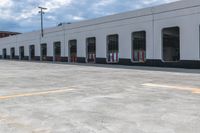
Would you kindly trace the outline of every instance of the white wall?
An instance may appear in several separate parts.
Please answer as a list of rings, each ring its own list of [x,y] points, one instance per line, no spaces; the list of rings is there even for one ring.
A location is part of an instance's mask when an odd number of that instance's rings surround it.
[[[29,45],[35,45],[35,55],[40,57],[40,44],[47,43],[48,51],[48,56],[53,56],[53,43],[59,41],[61,42],[62,52],[61,50],[61,55],[67,57],[68,55],[68,41],[74,39],[78,40],[77,41],[78,57],[86,57],[86,38],[91,37],[96,37],[96,47],[97,51],[96,56],[100,58],[106,58],[106,39],[107,35],[112,34],[119,34],[119,58],[131,59],[131,36],[132,32],[146,30],[147,54],[146,52],[147,59],[162,59],[162,34],[161,32],[163,28],[169,27],[180,26],[180,55],[181,60],[199,60],[200,58],[199,32],[200,16],[200,2],[197,0],[192,0],[190,1],[183,1],[156,7],[130,12],[115,15],[96,19],[63,26],[53,28],[45,29],[43,38],[40,37],[40,31],[36,32],[27,33],[6,38],[0,39],[0,56],[2,53],[2,49],[7,48],[8,56],[10,53],[10,48],[15,46],[15,50],[16,55],[19,55],[19,46],[25,46],[25,55],[29,57]]]

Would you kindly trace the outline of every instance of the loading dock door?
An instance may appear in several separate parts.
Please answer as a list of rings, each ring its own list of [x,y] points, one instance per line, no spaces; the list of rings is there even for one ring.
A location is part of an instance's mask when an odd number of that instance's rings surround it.
[[[54,61],[61,61],[61,42],[55,42],[54,45]]]
[[[70,40],[69,43],[69,62],[77,62],[77,40]]]
[[[3,59],[7,59],[7,50],[5,49],[2,50],[3,56],[2,57]]]
[[[108,63],[117,63],[119,60],[119,52],[118,39],[118,35],[109,35],[107,38],[107,59]]]
[[[34,60],[35,58],[35,46],[34,45],[30,45],[29,48],[29,58],[30,60]]]
[[[41,61],[46,61],[47,59],[47,44],[41,44]]]
[[[11,57],[9,58],[14,59],[15,57],[15,48],[12,48],[10,49]]]
[[[132,61],[135,62],[145,62],[146,60],[146,32],[144,31],[138,31],[140,32],[136,32],[132,33]]]
[[[181,60],[180,59],[180,31],[179,27],[170,27],[172,28],[167,28],[163,29],[162,33],[163,35],[163,60],[167,62],[172,62]]]
[[[87,55],[87,57],[86,55],[87,59],[87,62],[90,63],[95,63],[96,61],[96,41],[95,37],[91,37],[93,38],[87,38],[87,42],[86,40],[87,44],[87,53],[86,51]]]
[[[19,47],[19,58],[20,60],[24,60],[24,46],[20,46],[22,47]]]

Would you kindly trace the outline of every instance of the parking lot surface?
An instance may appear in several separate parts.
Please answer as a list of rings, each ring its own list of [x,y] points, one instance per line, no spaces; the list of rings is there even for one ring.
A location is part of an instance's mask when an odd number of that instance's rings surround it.
[[[200,133],[200,70],[175,69],[171,68],[161,68],[139,67],[105,65],[67,64],[27,62],[9,61],[0,61],[0,133]]]

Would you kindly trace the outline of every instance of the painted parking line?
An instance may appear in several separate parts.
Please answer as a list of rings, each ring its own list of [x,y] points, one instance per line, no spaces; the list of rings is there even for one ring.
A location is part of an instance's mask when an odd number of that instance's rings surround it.
[[[186,86],[182,86],[172,85],[156,84],[150,83],[145,83],[147,84],[142,84],[143,86],[154,87],[164,88],[173,89],[182,90],[186,91],[190,91],[191,93],[200,94],[200,88]]]
[[[0,100],[11,99],[13,98],[24,97],[36,96],[47,95],[58,93],[69,92],[69,91],[73,91],[75,89],[58,89],[56,90],[50,90],[46,91],[36,92],[25,93],[10,95],[4,96],[0,96]]]
[[[200,89],[196,90],[193,90],[193,93],[198,94],[200,94]]]

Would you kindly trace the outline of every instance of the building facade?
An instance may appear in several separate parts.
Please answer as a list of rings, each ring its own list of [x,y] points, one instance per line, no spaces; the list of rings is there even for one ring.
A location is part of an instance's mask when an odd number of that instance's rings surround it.
[[[2,59],[6,59],[52,61],[68,62],[72,63],[76,62],[85,63],[94,63],[113,64],[150,66],[169,67],[200,68],[200,0],[184,0],[181,1],[149,8],[128,12],[75,23],[62,25],[57,27],[46,29],[44,31],[44,35],[42,38],[40,31],[27,33],[0,39],[0,54]]]

